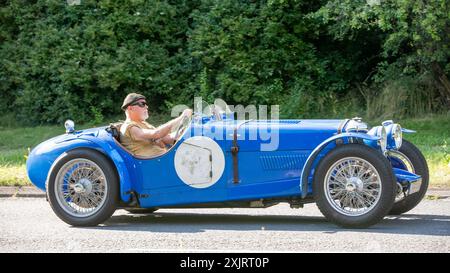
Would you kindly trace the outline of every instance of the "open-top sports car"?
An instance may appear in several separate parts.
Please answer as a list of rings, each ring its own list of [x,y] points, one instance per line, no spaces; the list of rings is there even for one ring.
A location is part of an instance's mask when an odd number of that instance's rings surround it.
[[[32,150],[27,159],[27,172],[32,183],[46,192],[48,201],[57,216],[72,226],[91,226],[100,224],[110,218],[117,208],[125,209],[133,213],[150,213],[161,208],[235,208],[239,207],[266,208],[286,201],[294,209],[314,201],[325,217],[340,226],[354,228],[364,228],[377,223],[389,214],[399,214],[409,211],[419,203],[427,190],[429,177],[427,164],[421,152],[411,143],[402,139],[402,133],[414,133],[389,120],[371,129],[358,118],[335,120],[239,120],[231,113],[224,111],[218,106],[212,105],[213,110],[211,115],[196,113],[190,118],[185,118],[174,133],[177,140],[165,154],[151,158],[136,157],[120,144],[120,122],[104,127],[75,131],[73,122],[66,121],[66,134],[55,137],[40,144]],[[276,148],[266,148],[276,141]]]

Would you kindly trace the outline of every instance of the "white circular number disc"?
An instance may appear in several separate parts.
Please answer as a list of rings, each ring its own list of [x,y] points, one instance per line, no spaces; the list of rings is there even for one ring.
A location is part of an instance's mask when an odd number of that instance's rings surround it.
[[[225,165],[225,161],[224,154],[221,148],[215,141],[210,138],[201,136],[196,136],[185,140],[177,149],[174,160],[175,169],[180,179],[186,184],[195,188],[206,188],[214,185],[219,180],[223,173]]]

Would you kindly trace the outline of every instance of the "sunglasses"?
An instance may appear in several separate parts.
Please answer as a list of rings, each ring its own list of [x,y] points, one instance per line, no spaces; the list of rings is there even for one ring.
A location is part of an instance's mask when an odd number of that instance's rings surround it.
[[[136,105],[142,108],[148,105],[146,102],[136,102],[132,104],[131,105],[131,106],[135,106]]]

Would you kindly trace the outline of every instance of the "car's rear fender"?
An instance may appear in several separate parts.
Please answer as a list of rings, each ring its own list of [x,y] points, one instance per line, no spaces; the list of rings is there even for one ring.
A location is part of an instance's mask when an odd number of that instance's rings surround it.
[[[40,147],[39,146],[28,156],[27,163],[27,168],[28,176],[35,186],[45,191],[46,180],[53,166],[63,154],[76,149],[91,149],[99,152],[105,155],[108,160],[115,166],[120,183],[120,197],[123,202],[129,202],[131,195],[131,182],[130,175],[124,160],[118,151],[106,141],[90,135],[85,135],[74,138],[70,138],[59,142],[47,143]]]
[[[301,194],[302,198],[305,198],[311,188],[307,186],[312,182],[312,175],[314,170],[321,158],[327,154],[333,147],[339,144],[345,145],[351,143],[353,143],[355,139],[359,140],[366,145],[376,148],[377,142],[380,138],[375,136],[368,135],[364,133],[349,132],[335,135],[325,140],[316,147],[311,153],[307,159],[302,170],[300,178],[300,186]]]
[[[30,180],[35,186],[44,191],[46,190],[45,186],[48,175],[52,167],[61,155],[68,151],[81,147],[90,148],[94,149],[99,148],[94,143],[78,138],[72,138],[61,141],[47,141],[40,144],[32,150],[30,154],[28,155],[26,163],[27,173]]]
[[[93,136],[83,136],[82,138],[86,141],[92,143],[97,147],[89,146],[101,152],[112,162],[115,167],[120,183],[120,197],[123,202],[129,202],[131,197],[131,191],[132,189],[130,173],[128,170],[127,165],[124,159],[119,152],[116,147],[113,146],[108,142],[103,139],[98,138]]]

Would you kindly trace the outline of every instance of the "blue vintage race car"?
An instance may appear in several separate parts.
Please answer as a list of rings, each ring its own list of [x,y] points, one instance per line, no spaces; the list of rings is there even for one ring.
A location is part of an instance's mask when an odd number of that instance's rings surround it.
[[[57,216],[72,226],[94,226],[106,221],[118,207],[134,213],[150,213],[160,208],[196,208],[241,207],[266,208],[286,201],[293,209],[314,202],[327,219],[343,227],[362,228],[375,224],[389,214],[399,214],[409,211],[419,203],[427,190],[429,177],[427,164],[421,152],[411,143],[402,139],[402,133],[414,133],[389,120],[371,129],[358,118],[339,120],[238,120],[231,114],[223,113],[219,110],[210,115],[194,114],[192,118],[183,120],[176,132],[177,141],[165,154],[152,158],[135,157],[120,144],[120,122],[103,127],[76,131],[71,121],[66,122],[66,134],[55,137],[40,144],[32,150],[27,159],[27,172],[32,183],[47,193],[47,199]],[[276,149],[266,148],[275,137],[277,142]]]

